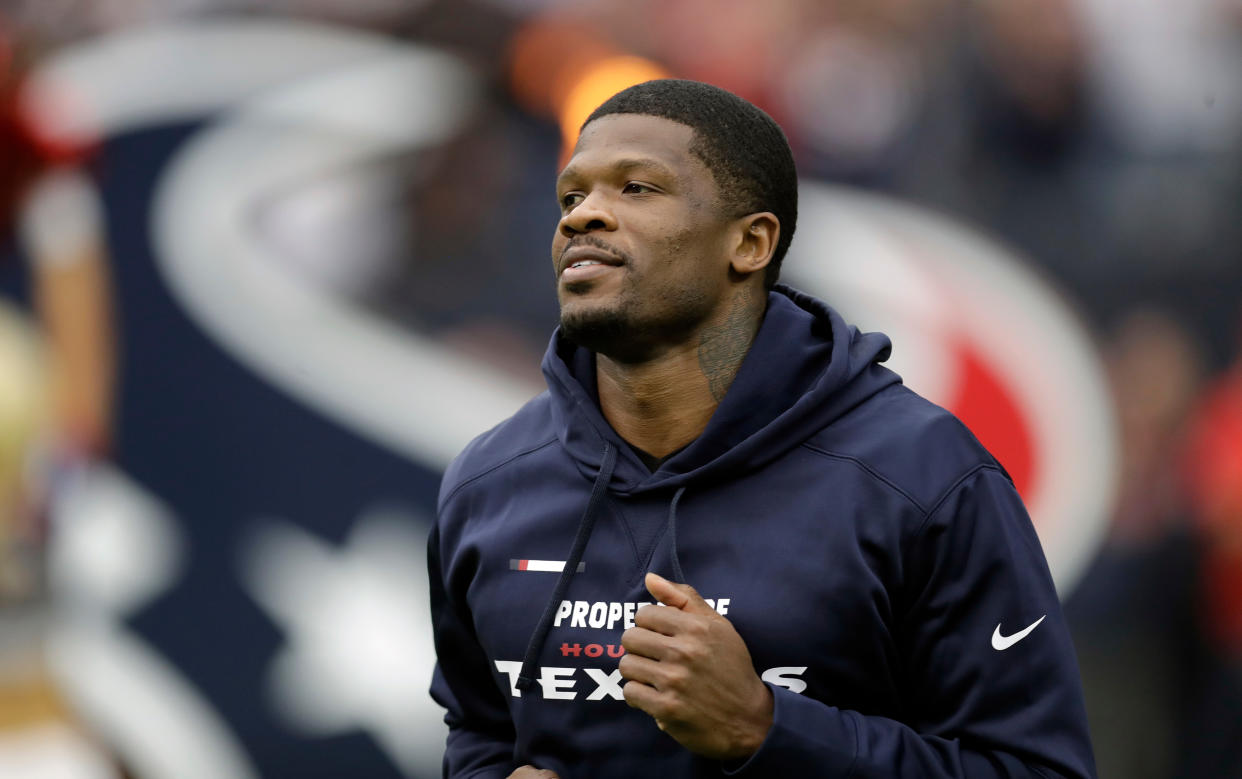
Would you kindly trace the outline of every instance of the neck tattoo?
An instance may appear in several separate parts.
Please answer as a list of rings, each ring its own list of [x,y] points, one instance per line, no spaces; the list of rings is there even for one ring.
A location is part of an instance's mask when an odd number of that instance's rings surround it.
[[[702,373],[707,378],[710,391],[717,403],[723,399],[737,372],[753,340],[766,297],[748,287],[735,293],[728,316],[721,324],[708,327],[702,332],[697,354]]]

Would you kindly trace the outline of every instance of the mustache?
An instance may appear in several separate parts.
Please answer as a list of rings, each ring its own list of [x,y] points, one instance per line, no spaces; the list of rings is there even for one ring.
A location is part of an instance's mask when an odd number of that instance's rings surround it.
[[[628,253],[609,244],[596,236],[587,234],[576,236],[568,242],[557,259],[557,268],[563,264],[563,257],[572,249],[583,246],[589,246],[606,252],[618,258],[624,263],[628,264],[632,262],[632,258]]]

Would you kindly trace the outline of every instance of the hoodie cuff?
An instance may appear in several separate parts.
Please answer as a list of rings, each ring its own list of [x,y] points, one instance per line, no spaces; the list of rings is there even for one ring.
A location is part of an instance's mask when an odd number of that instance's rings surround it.
[[[857,727],[850,714],[782,687],[769,684],[774,696],[773,724],[760,748],[744,763],[736,767],[721,766],[724,776],[741,777],[798,776],[846,779],[852,771],[857,754]]]

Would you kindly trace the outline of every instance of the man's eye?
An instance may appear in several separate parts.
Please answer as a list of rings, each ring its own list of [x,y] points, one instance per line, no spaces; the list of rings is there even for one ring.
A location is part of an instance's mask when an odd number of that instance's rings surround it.
[[[571,209],[577,205],[582,201],[583,197],[581,193],[574,192],[562,196],[560,201],[563,209],[567,210]]]
[[[646,185],[635,182],[627,182],[623,188],[623,192],[627,194],[642,194],[654,191],[654,189]]]

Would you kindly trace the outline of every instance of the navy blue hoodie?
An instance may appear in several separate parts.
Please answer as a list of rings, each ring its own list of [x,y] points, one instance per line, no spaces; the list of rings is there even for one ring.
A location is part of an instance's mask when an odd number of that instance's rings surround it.
[[[542,364],[549,388],[509,419],[471,443],[445,473],[429,556],[437,663],[431,694],[447,711],[446,777],[503,777],[526,762],[571,779],[718,777],[1087,777],[1095,774],[1074,652],[1040,545],[1015,489],[1005,472],[955,417],[909,391],[882,363],[891,348],[885,335],[859,333],[825,304],[778,285],[757,337],[734,382],[700,437],[651,472],[611,428],[598,408],[593,355],[555,334]],[[623,700],[617,662],[636,607],[652,600],[642,581],[648,570],[689,583],[734,625],[775,698],[774,723],[760,750],[744,764],[728,766],[693,755]]]

